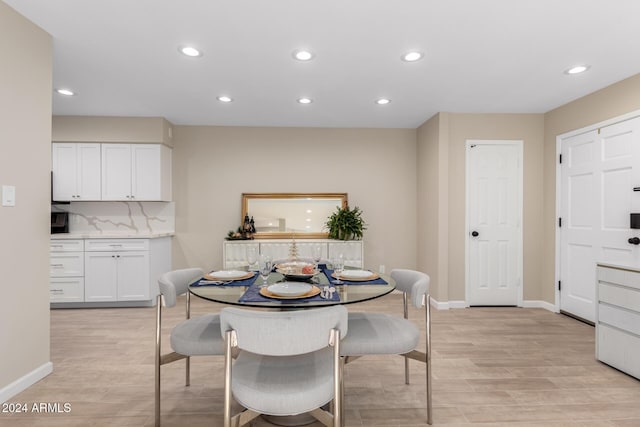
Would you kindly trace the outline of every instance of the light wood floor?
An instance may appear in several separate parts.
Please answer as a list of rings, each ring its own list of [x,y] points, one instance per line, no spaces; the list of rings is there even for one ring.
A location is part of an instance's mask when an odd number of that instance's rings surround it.
[[[640,381],[596,361],[594,357],[594,328],[567,317],[539,309],[503,308],[472,308],[433,312],[433,378],[434,426],[640,426]],[[51,356],[55,372],[9,401],[13,403],[56,402],[71,404],[71,412],[58,414],[0,414],[0,426],[66,426],[149,426],[153,424],[153,366],[155,309],[151,308],[57,310],[51,311]],[[404,385],[401,357],[365,357],[345,366],[346,426],[426,426],[424,364],[412,362],[412,385]],[[192,360],[192,386],[184,387],[184,363],[180,361],[163,367],[162,396],[162,422],[164,426],[221,426],[223,383],[221,357],[199,357]],[[374,301],[349,308],[400,313],[400,295],[394,294]],[[221,309],[218,305],[194,298],[194,315]],[[172,310],[165,318],[165,338],[173,322],[183,315],[181,310]],[[412,311],[412,319],[424,328],[424,313]],[[263,420],[253,425],[266,425]]]

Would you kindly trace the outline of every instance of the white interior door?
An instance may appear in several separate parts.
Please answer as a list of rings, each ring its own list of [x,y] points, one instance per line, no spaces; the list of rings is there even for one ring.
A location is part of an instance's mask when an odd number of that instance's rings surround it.
[[[469,140],[467,144],[467,275],[466,297],[468,305],[522,305],[522,231],[521,227],[522,207],[522,141],[477,141]]]
[[[560,289],[560,310],[592,322],[595,321],[596,262],[601,261],[637,262],[639,254],[638,246],[629,243],[629,238],[640,236],[639,230],[630,230],[630,212],[639,212],[640,193],[634,193],[633,188],[640,185],[640,167],[632,167],[640,161],[640,119],[634,119],[564,139],[561,144],[562,154],[560,192]]]

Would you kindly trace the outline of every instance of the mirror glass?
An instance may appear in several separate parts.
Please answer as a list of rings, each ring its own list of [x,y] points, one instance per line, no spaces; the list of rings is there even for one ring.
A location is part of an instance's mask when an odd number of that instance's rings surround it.
[[[324,229],[324,225],[330,215],[339,207],[345,207],[348,201],[346,193],[243,193],[241,224],[246,216],[253,217],[256,229],[255,238],[322,238],[327,238],[328,231]]]

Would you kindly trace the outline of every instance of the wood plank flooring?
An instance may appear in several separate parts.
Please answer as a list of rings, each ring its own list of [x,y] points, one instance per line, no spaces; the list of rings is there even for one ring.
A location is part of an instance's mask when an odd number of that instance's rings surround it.
[[[625,427],[640,426],[640,381],[596,361],[594,355],[594,328],[571,318],[539,309],[505,308],[474,308],[443,311],[433,310],[433,388],[434,426],[514,426]],[[55,310],[51,311],[51,356],[55,372],[27,390],[11,399],[11,403],[69,403],[72,411],[66,413],[0,413],[0,426],[22,427],[129,426],[153,426],[153,365],[155,308]],[[346,426],[402,427],[426,426],[424,363],[411,363],[411,385],[405,385],[402,357],[364,357],[345,367]],[[221,426],[223,381],[221,356],[192,358],[192,379],[190,387],[184,387],[184,361],[162,366],[162,426]],[[393,294],[375,301],[349,306],[353,310],[370,310],[401,314],[400,294]],[[183,315],[182,305],[165,315],[164,337],[168,337],[170,329]],[[193,298],[193,315],[219,310],[222,306]],[[424,313],[413,310],[410,317],[424,330]],[[266,421],[258,420],[253,426],[267,426]],[[168,338],[162,344],[168,350]]]

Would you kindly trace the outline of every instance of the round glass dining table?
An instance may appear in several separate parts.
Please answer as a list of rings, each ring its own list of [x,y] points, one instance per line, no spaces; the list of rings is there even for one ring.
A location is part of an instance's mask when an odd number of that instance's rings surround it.
[[[250,286],[239,286],[232,283],[225,285],[198,285],[199,280],[191,284],[188,289],[191,294],[210,301],[231,305],[250,307],[275,308],[280,310],[287,309],[298,309],[357,303],[375,299],[390,293],[395,289],[396,283],[391,277],[384,275],[379,275],[384,283],[373,284],[348,282],[342,285],[334,285],[325,274],[321,273],[315,276],[308,282],[322,289],[326,286],[334,286],[339,299],[306,298],[301,300],[290,299],[264,298],[259,301],[249,301],[241,299]],[[272,272],[268,278],[267,285],[285,281],[285,277],[277,272]],[[255,279],[250,281],[255,286],[262,284],[262,278],[256,272]]]

